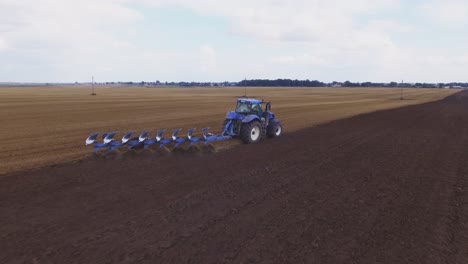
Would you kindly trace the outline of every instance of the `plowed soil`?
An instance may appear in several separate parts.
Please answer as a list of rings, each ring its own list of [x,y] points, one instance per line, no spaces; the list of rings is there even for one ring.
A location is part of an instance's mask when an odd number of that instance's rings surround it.
[[[105,158],[91,156],[84,160],[0,178],[0,263],[454,263],[468,263],[468,92],[461,92],[439,101],[361,115],[286,134],[283,138],[265,140],[256,145],[242,145],[219,153],[176,154],[117,155]]]

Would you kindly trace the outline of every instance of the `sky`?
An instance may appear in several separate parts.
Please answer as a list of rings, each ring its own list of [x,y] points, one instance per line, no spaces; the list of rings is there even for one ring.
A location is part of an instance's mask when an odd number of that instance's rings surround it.
[[[468,0],[262,0],[241,0],[233,1],[211,0],[0,0],[0,82],[89,82],[92,75],[97,82],[114,81],[237,81],[245,79],[271,79],[284,78],[330,81],[377,82],[435,82],[468,81]]]

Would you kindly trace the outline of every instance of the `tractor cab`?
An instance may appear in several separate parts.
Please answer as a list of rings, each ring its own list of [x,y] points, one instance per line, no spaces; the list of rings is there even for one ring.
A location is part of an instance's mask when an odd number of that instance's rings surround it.
[[[236,107],[234,111],[228,112],[226,119],[231,119],[244,120],[241,122],[249,122],[254,119],[261,119],[259,120],[268,119],[274,119],[274,114],[270,112],[271,107],[271,103],[256,99],[250,98],[238,98],[237,101]],[[264,103],[265,105],[264,109],[261,108]]]
[[[237,100],[237,104],[235,109],[235,113],[243,115],[255,115],[260,117],[263,116],[262,103],[264,102],[261,100],[244,98],[240,98]]]

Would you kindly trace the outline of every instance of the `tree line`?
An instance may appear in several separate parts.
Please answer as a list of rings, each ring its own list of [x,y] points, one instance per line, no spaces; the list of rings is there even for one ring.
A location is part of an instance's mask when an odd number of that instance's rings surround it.
[[[216,87],[229,86],[254,87],[397,87],[420,88],[468,88],[468,82],[465,83],[461,82],[439,83],[424,83],[420,82],[414,83],[403,83],[391,82],[387,83],[383,82],[349,82],[351,81],[339,82],[336,81],[327,83],[316,80],[280,79],[273,80],[267,79],[256,79],[246,80],[248,79],[237,82],[166,82],[155,81],[153,82],[106,82],[101,84],[113,85],[118,84],[118,85],[139,86],[170,86],[193,87],[203,87],[212,86]]]
[[[238,83],[238,86],[258,86],[281,87],[322,87],[326,86],[326,84],[317,80],[303,80],[279,79],[275,80],[263,79],[256,79],[252,80],[244,80]]]
[[[251,80],[244,80],[238,83],[238,86],[250,86],[257,87],[255,86],[274,87],[404,87],[427,88],[468,88],[468,83],[455,82],[447,83],[403,83],[391,82],[387,83],[381,82],[349,82],[351,81],[326,83],[316,80],[303,80],[279,79],[275,80],[263,79],[255,79]]]

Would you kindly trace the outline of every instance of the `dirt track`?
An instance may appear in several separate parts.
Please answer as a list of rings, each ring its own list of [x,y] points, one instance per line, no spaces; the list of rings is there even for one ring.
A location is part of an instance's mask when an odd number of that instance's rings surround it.
[[[468,263],[468,92],[462,92],[441,101],[363,115],[288,134],[280,140],[265,141],[257,145],[241,146],[221,153],[200,155],[173,155],[169,157],[143,157],[100,160],[93,159],[0,178],[0,263],[267,263]]]

